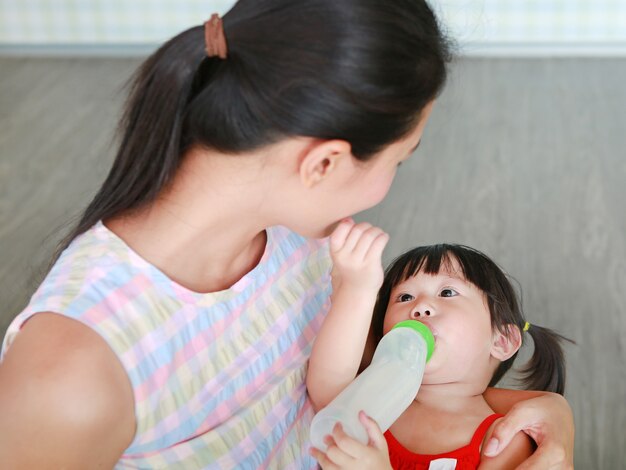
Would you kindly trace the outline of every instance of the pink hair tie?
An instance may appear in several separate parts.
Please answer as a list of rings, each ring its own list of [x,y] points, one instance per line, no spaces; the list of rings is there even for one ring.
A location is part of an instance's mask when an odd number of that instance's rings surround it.
[[[227,59],[227,45],[223,27],[223,21],[216,12],[211,18],[204,23],[206,53],[208,57],[218,57],[221,59]]]

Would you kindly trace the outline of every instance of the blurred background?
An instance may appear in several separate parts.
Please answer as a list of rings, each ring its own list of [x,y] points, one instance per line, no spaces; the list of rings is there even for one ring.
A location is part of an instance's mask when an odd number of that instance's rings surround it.
[[[486,252],[520,283],[525,314],[532,323],[548,326],[577,341],[567,346],[568,376],[566,396],[574,411],[576,424],[575,466],[581,469],[626,469],[626,134],[626,0],[430,0],[459,48],[448,85],[438,101],[418,152],[402,166],[390,194],[381,205],[357,217],[382,226],[391,236],[385,263],[412,246],[448,241],[467,244]],[[140,62],[164,40],[193,25],[200,24],[215,11],[225,14],[234,1],[164,0],[0,0],[0,300],[0,337],[37,287],[56,242],[64,235],[106,175],[115,150],[113,132],[125,95],[124,84]],[[504,383],[515,386],[514,373]]]

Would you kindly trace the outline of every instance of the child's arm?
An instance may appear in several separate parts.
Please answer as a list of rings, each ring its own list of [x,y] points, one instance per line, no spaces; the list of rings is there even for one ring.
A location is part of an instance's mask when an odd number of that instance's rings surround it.
[[[537,391],[522,391],[490,388],[484,394],[485,398],[492,409],[499,413],[506,413],[505,417],[494,425],[492,438],[485,448],[485,452],[492,457],[507,447],[509,441],[521,431],[528,435],[534,440],[538,447],[535,453],[526,461],[525,465],[546,468],[573,469],[574,424],[573,415],[568,403],[562,396],[554,393]]]
[[[356,377],[363,353],[377,294],[383,280],[382,253],[388,241],[388,235],[378,228],[365,223],[355,224],[351,219],[340,223],[331,236],[330,247],[334,265],[333,270],[333,294],[331,300],[331,308],[314,343],[307,373],[307,387],[310,398],[316,410],[324,407],[334,398]]]

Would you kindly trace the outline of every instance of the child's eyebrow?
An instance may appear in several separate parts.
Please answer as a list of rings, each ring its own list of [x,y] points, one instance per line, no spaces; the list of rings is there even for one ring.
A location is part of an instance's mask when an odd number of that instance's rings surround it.
[[[465,284],[469,282],[461,275],[457,275],[449,273],[443,274],[436,274],[442,276],[443,280],[457,281]],[[391,290],[392,292],[398,289],[405,288],[406,284],[408,284],[412,276],[400,282],[393,286]]]
[[[390,292],[394,292],[398,290],[405,289],[407,284],[407,280],[400,282],[396,284],[392,287]]]
[[[471,284],[463,275],[459,274],[459,275],[447,273],[444,277],[445,277],[445,281],[458,282],[462,284]]]
[[[457,275],[459,276],[455,275],[447,274],[446,277],[447,279],[456,280],[464,282],[468,282],[466,280],[463,276]]]

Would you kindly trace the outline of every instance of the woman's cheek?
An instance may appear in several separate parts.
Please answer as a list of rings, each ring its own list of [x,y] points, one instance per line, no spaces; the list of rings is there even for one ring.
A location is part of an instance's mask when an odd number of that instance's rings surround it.
[[[368,193],[369,195],[368,200],[370,204],[370,208],[380,203],[385,198],[389,191],[393,182],[395,175],[395,171],[391,174],[390,174],[383,178],[381,178],[377,181],[373,182],[373,184],[369,185],[369,189]]]

